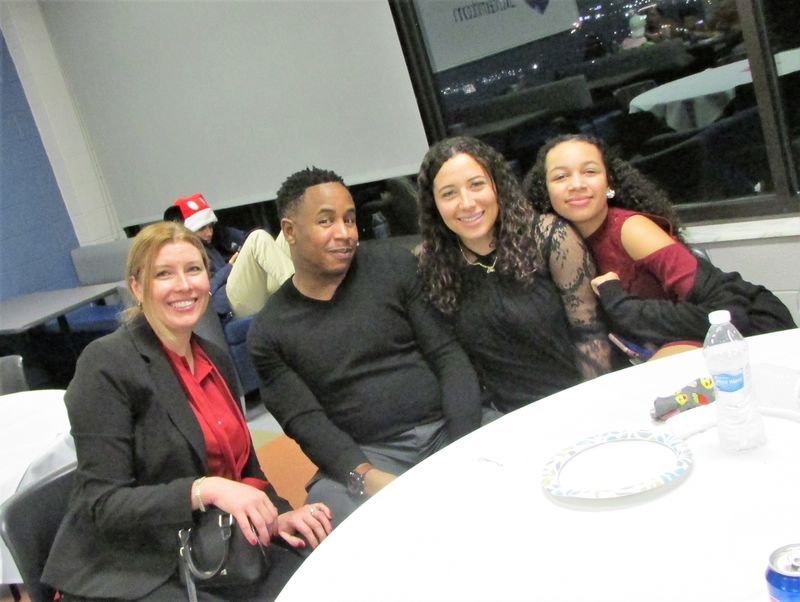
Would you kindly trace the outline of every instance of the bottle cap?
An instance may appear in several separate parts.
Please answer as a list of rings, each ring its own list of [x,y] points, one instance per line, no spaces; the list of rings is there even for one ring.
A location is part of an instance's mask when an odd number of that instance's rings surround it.
[[[708,316],[709,323],[712,325],[724,324],[730,322],[731,318],[729,310],[718,310],[709,313]]]

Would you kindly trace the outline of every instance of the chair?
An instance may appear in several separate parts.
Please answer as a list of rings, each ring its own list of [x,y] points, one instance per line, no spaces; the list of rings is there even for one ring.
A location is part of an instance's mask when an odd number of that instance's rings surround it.
[[[55,594],[54,590],[40,581],[51,546],[66,510],[73,484],[76,464],[72,463],[54,472],[27,488],[19,490],[0,506],[0,535],[8,548],[33,602],[52,601]]]
[[[236,387],[241,394],[239,401],[243,410],[246,414],[245,395],[258,388],[258,377],[249,355],[246,351],[246,330],[252,320],[252,317],[231,320],[226,326],[240,322],[244,332],[235,333],[231,331],[230,336],[238,336],[243,339],[232,346],[224,329],[219,317],[211,303],[209,303],[203,315],[193,329],[196,334],[214,343],[223,350],[227,352],[234,366],[237,380]]]
[[[9,355],[0,357],[0,395],[4,395],[29,390],[29,387],[24,370],[22,356],[18,355]]]
[[[665,149],[643,157],[634,157],[630,163],[655,182],[666,192],[673,203],[677,204],[719,197],[714,188],[711,173],[707,178],[708,152],[702,140],[696,136]],[[681,174],[681,178],[676,178],[674,174]]]
[[[92,333],[100,335],[114,331],[119,325],[119,314],[134,301],[130,296],[124,286],[126,260],[133,239],[128,238],[109,242],[78,247],[70,251],[73,264],[80,284],[84,286],[109,282],[121,282],[117,296],[119,301],[107,305],[103,302],[91,304],[65,314],[71,331]]]
[[[627,112],[629,109],[630,101],[637,96],[657,86],[655,80],[649,79],[639,81],[614,89],[612,94],[620,109]]]

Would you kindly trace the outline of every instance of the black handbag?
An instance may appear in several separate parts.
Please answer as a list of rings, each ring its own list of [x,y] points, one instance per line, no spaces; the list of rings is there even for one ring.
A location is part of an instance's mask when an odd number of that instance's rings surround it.
[[[201,514],[193,527],[179,530],[181,577],[186,586],[190,602],[197,602],[195,581],[202,582],[204,589],[210,589],[251,585],[264,579],[269,569],[269,559],[262,544],[252,545],[246,540],[231,514],[212,506],[205,512]]]

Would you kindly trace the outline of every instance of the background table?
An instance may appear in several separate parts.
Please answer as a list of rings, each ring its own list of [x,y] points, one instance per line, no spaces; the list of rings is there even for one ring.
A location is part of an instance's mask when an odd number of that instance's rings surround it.
[[[2,460],[0,471],[0,504],[20,488],[24,487],[51,472],[75,460],[74,447],[70,433],[70,427],[63,398],[64,390],[34,390],[0,396],[0,456]],[[0,583],[21,583],[21,578],[5,545],[0,541]]]
[[[124,282],[111,282],[107,283],[71,288],[36,292],[0,301],[0,334],[14,334],[21,333],[46,322],[57,317],[63,330],[67,329],[66,322],[62,317],[70,311],[119,292],[119,287],[124,286]]]
[[[629,106],[631,112],[648,111],[665,120],[667,125],[677,131],[685,131],[708,125],[720,117],[727,104],[734,98],[736,86],[753,82],[748,60],[746,59],[718,67],[713,68],[671,81],[641,94],[632,99]],[[800,49],[791,49],[774,55],[778,75],[783,75],[800,70]]]
[[[627,498],[612,507],[556,504],[542,489],[542,470],[555,453],[588,436],[619,429],[657,428],[648,417],[654,398],[672,393],[705,372],[699,350],[618,371],[554,395],[511,413],[454,443],[397,479],[340,525],[305,562],[282,592],[278,602],[317,600],[524,600],[616,602],[651,601],[753,602],[767,600],[764,575],[770,552],[782,545],[800,540],[800,523],[797,518],[800,477],[800,423],[766,417],[768,444],[745,455],[726,455],[720,448],[715,427],[686,439],[695,459],[687,479],[657,495]],[[800,371],[800,329],[749,338],[753,367],[769,364]],[[791,383],[769,385],[775,401],[797,405]]]

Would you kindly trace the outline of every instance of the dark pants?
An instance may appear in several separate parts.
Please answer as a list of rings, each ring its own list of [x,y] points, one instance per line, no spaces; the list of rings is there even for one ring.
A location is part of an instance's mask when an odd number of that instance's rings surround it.
[[[383,442],[361,445],[362,450],[371,464],[380,470],[399,475],[445,446],[448,442],[447,434],[443,419],[427,424],[418,426],[397,435]],[[327,505],[332,510],[334,527],[338,525],[358,507],[364,500],[355,498],[349,494],[344,484],[318,471],[307,486],[308,494],[306,504],[321,502]]]

